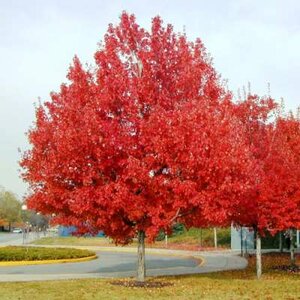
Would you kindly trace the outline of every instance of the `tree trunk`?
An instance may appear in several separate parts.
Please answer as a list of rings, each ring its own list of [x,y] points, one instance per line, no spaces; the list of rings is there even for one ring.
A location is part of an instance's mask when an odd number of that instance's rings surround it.
[[[145,232],[141,230],[139,230],[138,233],[138,260],[137,277],[137,281],[140,282],[145,282],[145,241]]]
[[[217,248],[218,247],[217,238],[217,228],[214,228],[214,247]]]
[[[259,233],[257,230],[256,237],[256,264],[257,278],[259,279],[261,278],[262,270],[261,253],[261,238]]]
[[[282,232],[279,232],[279,250],[282,254],[283,250],[283,245]]]
[[[296,264],[295,255],[294,240],[293,229],[290,229],[290,261],[292,266],[294,266]]]

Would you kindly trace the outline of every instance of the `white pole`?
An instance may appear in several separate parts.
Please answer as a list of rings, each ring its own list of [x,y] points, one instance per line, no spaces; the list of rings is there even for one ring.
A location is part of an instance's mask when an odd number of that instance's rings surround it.
[[[300,246],[299,233],[300,233],[298,229],[296,232],[296,240],[297,248],[299,248]]]
[[[26,229],[27,225],[23,226],[22,230],[23,238],[23,246],[26,242]],[[27,209],[27,205],[25,204],[24,203],[21,207],[22,211],[24,211],[24,213]],[[23,221],[24,223],[24,220]]]
[[[217,243],[217,230],[214,226],[214,246],[216,250],[218,246]]]
[[[243,240],[243,227],[241,227],[240,230],[240,236],[241,250],[241,256],[244,256],[244,251],[243,247],[244,249]]]

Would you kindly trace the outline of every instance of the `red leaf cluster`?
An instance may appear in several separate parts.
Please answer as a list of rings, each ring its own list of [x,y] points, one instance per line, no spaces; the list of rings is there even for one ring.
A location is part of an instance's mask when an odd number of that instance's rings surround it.
[[[300,121],[291,114],[285,117],[279,106],[271,99],[264,99],[250,95],[247,99],[236,106],[236,113],[242,121],[246,129],[246,136],[248,140],[248,145],[253,155],[253,160],[255,164],[255,180],[251,189],[240,199],[240,203],[234,214],[233,219],[236,225],[251,227],[259,231],[262,235],[267,231],[274,235],[276,232],[292,228],[299,228],[300,224],[300,167],[299,163],[300,155],[299,147],[300,143]]]

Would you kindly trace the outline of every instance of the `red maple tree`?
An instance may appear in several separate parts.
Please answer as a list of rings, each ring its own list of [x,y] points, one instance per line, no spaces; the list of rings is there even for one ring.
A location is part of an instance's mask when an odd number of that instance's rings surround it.
[[[247,191],[240,199],[240,203],[233,214],[232,219],[234,223],[240,226],[246,226],[254,229],[256,233],[257,263],[257,276],[260,277],[261,273],[261,236],[263,236],[268,232],[272,234],[291,228],[297,228],[300,224],[300,199],[299,194],[300,188],[299,165],[299,148],[294,147],[299,141],[299,122],[286,118],[279,114],[278,106],[272,99],[249,95],[247,99],[237,105],[236,113],[242,122],[245,128],[249,146],[251,150],[255,164],[255,168],[253,172],[254,179],[252,188]]]
[[[251,155],[244,137],[244,127],[240,126],[240,119],[235,116],[230,94],[224,90],[201,41],[189,42],[185,35],[174,33],[171,25],[163,26],[160,17],[154,18],[149,32],[138,26],[133,16],[123,12],[119,26],[109,25],[103,44],[95,54],[96,68],[85,70],[76,56],[68,75],[69,83],[61,86],[60,92],[51,94],[51,100],[36,109],[36,123],[28,135],[32,148],[24,154],[21,165],[24,169],[24,179],[30,183],[32,192],[27,201],[29,207],[41,212],[55,214],[57,223],[76,226],[78,233],[95,233],[102,230],[117,243],[125,244],[131,242],[138,232],[139,248],[138,280],[144,281],[144,238],[154,239],[159,230],[169,231],[173,222],[178,219],[188,226],[213,224],[224,225],[230,223],[230,214],[240,198],[240,194],[249,189],[252,170]]]

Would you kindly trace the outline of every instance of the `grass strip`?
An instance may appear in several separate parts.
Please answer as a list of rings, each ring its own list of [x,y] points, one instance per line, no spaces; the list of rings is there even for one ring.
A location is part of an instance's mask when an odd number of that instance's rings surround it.
[[[34,247],[12,246],[5,247],[0,247],[0,262],[6,262],[29,261],[34,261],[53,260],[57,260],[76,259],[94,256],[95,252],[89,250],[68,248],[54,248]]]

